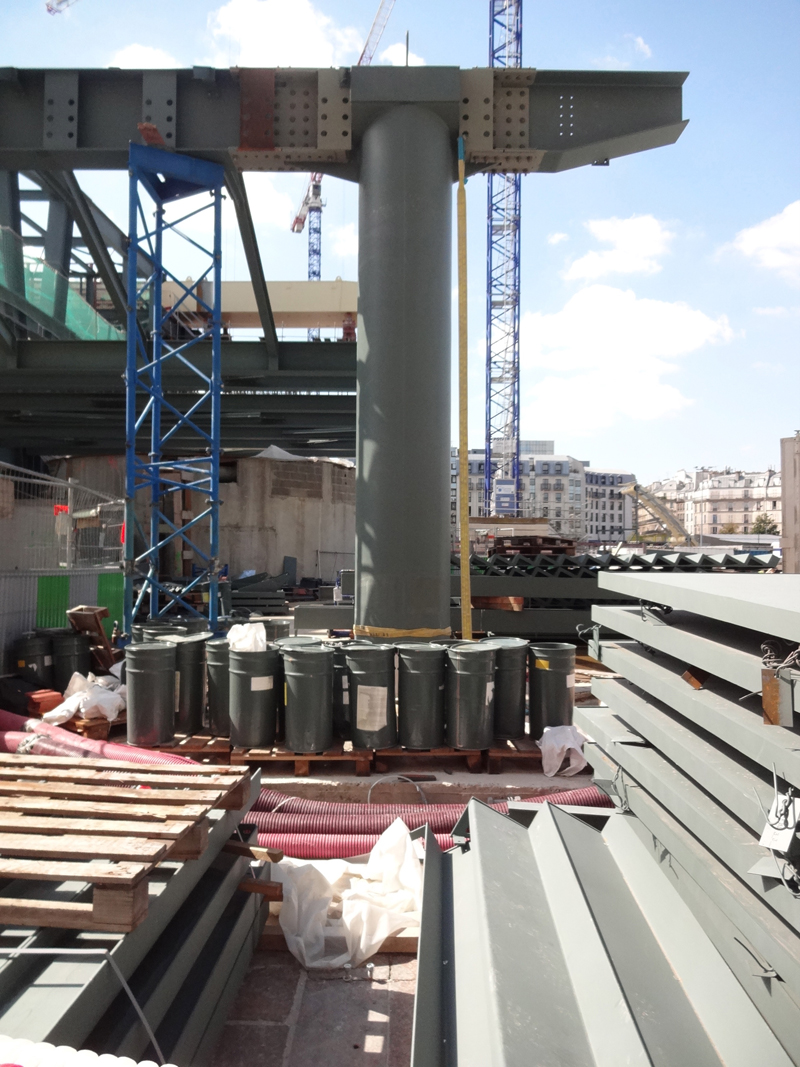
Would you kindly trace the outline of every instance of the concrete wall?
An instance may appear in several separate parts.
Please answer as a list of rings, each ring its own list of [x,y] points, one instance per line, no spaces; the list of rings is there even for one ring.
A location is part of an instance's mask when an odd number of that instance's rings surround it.
[[[229,563],[231,576],[236,576],[245,569],[266,570],[274,574],[280,573],[284,556],[298,557],[297,577],[320,577],[331,580],[337,569],[353,567],[355,532],[355,470],[324,461],[282,461],[254,458],[237,461],[237,482],[221,484],[220,561]]]
[[[220,485],[220,565],[228,564],[231,577],[249,569],[279,574],[285,555],[298,558],[297,577],[334,578],[337,570],[354,566],[355,516],[355,470],[328,461],[294,460],[283,461],[253,457],[235,462],[236,480]],[[117,455],[60,460],[52,473],[61,478],[75,477],[83,485],[115,496],[124,494],[124,458]],[[195,529],[193,539],[203,549],[208,544],[206,523]],[[198,515],[204,508],[203,494],[191,493],[191,512]],[[149,510],[144,498],[137,510],[140,521],[145,521]]]
[[[782,552],[784,573],[800,573],[800,433],[793,437],[781,439],[781,481],[782,503]]]

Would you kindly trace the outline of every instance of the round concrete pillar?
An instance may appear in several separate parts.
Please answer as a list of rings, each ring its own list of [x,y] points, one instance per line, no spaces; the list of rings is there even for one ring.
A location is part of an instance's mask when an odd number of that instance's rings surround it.
[[[455,163],[453,145],[444,121],[426,108],[410,105],[393,108],[376,119],[363,135],[359,190],[359,271],[355,625],[377,629],[449,631],[450,428],[451,202]]]

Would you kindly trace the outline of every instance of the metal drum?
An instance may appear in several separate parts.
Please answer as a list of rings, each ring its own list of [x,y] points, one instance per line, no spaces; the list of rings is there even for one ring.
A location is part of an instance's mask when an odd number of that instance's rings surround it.
[[[176,644],[159,640],[129,645],[126,651],[127,717],[127,740],[129,744],[146,747],[166,744],[174,738]]]
[[[275,643],[282,649],[287,647],[294,648],[308,646],[319,646],[323,645],[323,640],[319,637],[311,635],[298,635],[296,636],[291,636],[278,639]]]
[[[174,636],[176,647],[176,731],[189,735],[202,731],[206,697],[206,640],[201,634],[191,636]]]
[[[229,651],[229,694],[230,736],[232,746],[250,748],[271,748],[275,742],[276,724],[277,679],[279,667],[279,651],[273,644],[263,651]]]
[[[350,696],[350,708],[353,744],[355,748],[379,749],[397,745],[397,720],[395,704],[395,649],[393,645],[371,644],[352,645],[346,650]]]
[[[333,669],[334,653],[332,648],[319,644],[294,644],[283,642],[282,652],[285,681],[285,747],[295,753],[316,753],[325,751],[333,745]]]
[[[214,736],[228,737],[230,733],[229,672],[229,646],[227,637],[209,640],[206,645],[207,687],[207,716],[210,733]]]
[[[537,643],[530,646],[530,723],[531,735],[536,741],[541,737],[545,726],[571,725],[573,719],[576,646],[568,643]]]
[[[15,644],[14,651],[15,674],[26,681],[45,689],[52,689],[54,680],[52,646],[52,639],[48,636],[38,636],[32,633],[23,635]]]
[[[529,644],[525,639],[510,637],[484,638],[480,644],[491,644],[495,649],[494,731],[494,737],[498,739],[511,740],[525,736],[525,705],[528,650]]]
[[[279,619],[271,618],[257,620],[263,623],[266,632],[268,641],[274,642],[291,637],[292,620],[281,618]]]
[[[490,748],[493,737],[495,651],[490,644],[464,642],[447,648],[447,745],[457,749],[481,750]]]
[[[437,643],[405,643],[397,646],[399,666],[398,679],[398,729],[400,746],[414,750],[427,750],[439,747],[444,744],[445,714],[445,679],[446,647]]]
[[[91,667],[91,641],[89,637],[82,634],[72,632],[52,637],[54,689],[62,694],[66,689],[72,677],[73,673],[78,672],[85,677],[89,674]]]
[[[327,644],[334,651],[333,672],[333,722],[334,736],[343,740],[352,740],[352,735],[349,678],[347,667],[346,652],[348,647],[370,644],[370,642],[355,640],[341,640]]]

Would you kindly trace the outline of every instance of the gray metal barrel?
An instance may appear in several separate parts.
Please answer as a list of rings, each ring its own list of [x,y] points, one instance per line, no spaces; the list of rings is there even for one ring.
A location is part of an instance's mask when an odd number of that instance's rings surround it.
[[[264,626],[267,636],[268,641],[273,642],[290,637],[293,623],[291,619],[279,619],[269,618],[260,620]]]
[[[188,632],[185,626],[175,624],[163,623],[158,620],[150,620],[142,624],[142,639],[149,642],[162,638],[168,638],[186,636]]]
[[[28,633],[19,638],[14,647],[14,660],[15,674],[19,677],[42,688],[49,689],[53,687],[53,673],[52,639],[48,636],[38,636],[32,633]]]
[[[57,691],[63,693],[67,687],[73,674],[77,672],[86,677],[91,669],[91,641],[88,636],[74,632],[52,637],[54,687]]]
[[[282,652],[285,681],[285,747],[294,753],[314,753],[326,751],[333,745],[333,669],[334,653],[332,648],[320,644],[288,644],[284,642]]]
[[[311,635],[298,635],[280,638],[275,643],[281,648],[294,648],[308,646],[319,646],[323,644],[322,638]]]
[[[230,735],[232,747],[267,748],[274,744],[276,728],[277,677],[279,666],[279,650],[272,644],[263,651],[229,651],[229,697]]]
[[[147,747],[165,744],[173,739],[175,730],[175,681],[176,647],[174,643],[159,641],[128,645],[126,652],[127,718],[127,740],[129,744]]]
[[[143,625],[139,623],[134,623],[131,627],[131,643],[140,643],[144,640]]]
[[[200,634],[189,636],[175,636],[176,654],[176,732],[194,735],[202,730],[206,696],[206,639]]]
[[[427,750],[439,747],[444,744],[445,714],[445,679],[446,647],[437,643],[404,643],[397,646],[399,666],[398,679],[398,729],[400,746],[414,750]]]
[[[393,645],[365,644],[348,647],[346,654],[350,695],[350,708],[353,744],[355,748],[379,749],[397,745],[397,720],[395,704],[395,649]]]
[[[531,736],[536,740],[541,737],[545,726],[571,725],[573,719],[576,646],[568,643],[537,643],[530,646],[530,722]]]
[[[334,736],[343,740],[352,740],[350,693],[346,654],[348,647],[367,645],[371,642],[355,639],[330,642],[328,646],[332,648],[334,653],[333,668],[333,722]]]
[[[229,646],[227,638],[209,640],[206,645],[207,685],[207,715],[210,733],[214,736],[228,737],[230,733],[229,670]]]
[[[495,649],[489,644],[467,642],[448,647],[447,653],[447,725],[446,734],[448,746],[458,749],[484,750],[490,747],[493,737]]]
[[[521,638],[509,637],[484,638],[480,643],[486,645],[491,644],[495,649],[494,729],[494,737],[500,739],[516,739],[525,735],[525,704],[528,651],[529,642]]]

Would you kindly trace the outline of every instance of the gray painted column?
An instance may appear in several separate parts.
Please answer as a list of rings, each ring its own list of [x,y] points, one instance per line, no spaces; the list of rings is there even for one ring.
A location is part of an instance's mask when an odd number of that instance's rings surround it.
[[[451,229],[454,147],[443,119],[423,107],[405,104],[385,112],[366,130],[362,142],[359,209],[359,273],[355,624],[380,628],[449,630],[449,606]]]

